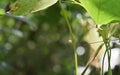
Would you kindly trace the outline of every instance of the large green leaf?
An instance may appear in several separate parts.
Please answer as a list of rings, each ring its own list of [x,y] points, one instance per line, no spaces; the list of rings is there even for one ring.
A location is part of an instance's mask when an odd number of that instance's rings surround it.
[[[10,5],[10,11],[7,11],[11,14],[16,15],[25,15],[29,13],[32,13],[37,11],[42,10],[56,3],[58,1],[56,0],[17,0],[16,2]]]
[[[113,21],[120,21],[120,0],[80,0],[80,1],[83,6],[88,12],[94,20],[96,23],[97,24],[105,24],[109,23]]]

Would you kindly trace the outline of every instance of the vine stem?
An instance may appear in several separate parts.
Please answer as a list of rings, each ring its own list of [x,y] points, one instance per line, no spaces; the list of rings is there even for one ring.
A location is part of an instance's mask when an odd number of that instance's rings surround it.
[[[111,58],[111,52],[110,43],[110,39],[109,38],[111,37],[108,36],[108,32],[107,32],[106,36],[107,34],[106,40],[104,37],[105,41],[105,44],[107,53],[108,59],[108,75],[112,75],[111,64],[110,60]],[[110,31],[109,30],[109,25],[107,25],[107,31]]]
[[[75,75],[78,75],[78,60],[76,50],[76,43],[72,29],[72,27],[68,19],[68,17],[66,13],[64,7],[63,9],[61,1],[59,1],[63,14],[64,17],[67,24],[68,30],[69,28],[70,36],[72,41],[72,45],[74,52],[74,57],[75,69]]]
[[[111,64],[110,60],[111,58],[111,54],[110,43],[109,39],[108,39],[105,44],[106,48],[107,55],[108,59],[108,75],[112,75],[111,67],[110,63]],[[105,52],[105,54],[106,54],[106,53]]]
[[[98,33],[101,34],[102,37],[105,44],[106,49],[103,57],[102,64],[102,75],[104,75],[104,61],[107,53],[108,63],[108,75],[112,75],[111,64],[110,60],[111,58],[111,53],[110,42],[110,38],[108,34],[109,34],[109,25],[107,25],[109,24],[105,25],[102,31]]]
[[[90,65],[95,59],[99,53],[104,44],[104,43],[100,45],[96,51],[95,54],[91,60],[90,58],[90,61],[86,66],[84,70],[81,75],[85,75],[86,70],[87,70]]]
[[[108,45],[107,43],[108,48],[107,52],[109,64],[108,62],[108,75],[112,75],[111,64],[110,60],[111,58],[111,51],[110,44],[110,40],[108,40]]]
[[[104,75],[104,64],[105,56],[107,52],[108,51],[105,51],[102,62],[102,73],[101,71],[102,75]]]

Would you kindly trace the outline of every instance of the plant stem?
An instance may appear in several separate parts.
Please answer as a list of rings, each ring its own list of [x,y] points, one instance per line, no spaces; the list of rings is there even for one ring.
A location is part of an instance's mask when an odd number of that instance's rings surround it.
[[[109,39],[106,45],[107,54],[108,58],[108,75],[112,75],[111,67],[110,63],[112,62],[110,62],[111,56],[111,51],[110,46],[110,42]]]
[[[104,25],[103,27],[102,25],[102,30],[99,30],[99,33],[102,37],[105,44],[106,49],[103,57],[102,68],[102,75],[104,75],[104,71],[103,73],[104,69],[104,62],[106,54],[107,52],[108,62],[108,75],[112,75],[111,64],[110,66],[111,53],[110,43],[110,39],[108,38],[110,38],[108,34],[109,34],[109,25]]]
[[[69,29],[70,35],[71,36],[71,40],[72,40],[73,51],[74,50],[74,62],[75,62],[75,70],[77,71],[75,73],[76,73],[76,75],[78,75],[78,60],[77,60],[77,53],[76,53],[76,42],[75,42],[74,36],[72,31],[72,28],[67,18],[67,16],[65,17],[65,19],[67,23],[68,29]],[[66,14],[65,14],[66,15]]]
[[[102,62],[102,68],[101,75],[104,75],[104,64],[105,56],[107,51],[105,51]]]
[[[100,51],[104,44],[101,44],[96,51],[95,54],[88,64],[86,66],[84,70],[81,75],[84,75],[90,65],[95,59]]]
[[[111,61],[110,63],[111,56],[111,52],[110,43],[110,38],[109,40],[110,37],[108,35],[109,29],[109,25],[107,25],[107,33],[106,34],[107,36],[105,40],[105,44],[107,53],[108,59],[108,75],[112,75],[111,64],[110,65]]]
[[[76,73],[75,71],[76,75],[78,75],[78,63],[76,50],[76,43],[74,37],[74,35],[72,31],[72,28],[69,21],[68,20],[67,16],[65,16],[65,19],[69,30],[72,42],[72,44],[74,52],[74,57],[75,67]],[[66,15],[65,12],[64,15]]]
[[[74,52],[74,56],[75,68],[75,75],[78,75],[78,62],[76,50],[76,43],[72,29],[72,27],[68,19],[68,17],[66,13],[64,7],[63,9],[61,1],[59,1],[63,14],[64,17],[67,24],[68,30],[69,28],[70,36],[72,41],[72,45]]]

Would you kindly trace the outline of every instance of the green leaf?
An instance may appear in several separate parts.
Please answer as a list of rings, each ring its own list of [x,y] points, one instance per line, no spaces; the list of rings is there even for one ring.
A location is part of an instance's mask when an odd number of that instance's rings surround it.
[[[5,10],[4,9],[0,9],[0,15],[4,15],[5,14]]]
[[[57,0],[17,0],[17,1],[10,5],[10,11],[7,11],[11,14],[16,15],[24,15],[35,12],[41,10],[42,10],[49,7],[57,2]]]
[[[94,20],[96,23],[97,24],[107,24],[114,21],[120,21],[120,9],[119,11],[120,7],[120,0],[80,0],[80,1],[82,5],[88,12]]]
[[[110,29],[109,30],[110,26],[111,25],[109,25],[105,24],[107,25],[102,25],[98,31],[99,32],[99,36],[101,36],[102,37],[104,42],[107,42],[109,38],[108,37],[110,36],[108,36]]]

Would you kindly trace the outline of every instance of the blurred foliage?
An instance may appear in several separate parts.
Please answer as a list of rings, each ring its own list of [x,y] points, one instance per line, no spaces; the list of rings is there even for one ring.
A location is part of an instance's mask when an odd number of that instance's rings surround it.
[[[44,10],[23,16],[4,15],[0,15],[0,75],[74,75],[74,59],[73,50],[71,46],[71,43],[67,41],[71,38],[70,37],[69,32],[65,21],[63,16],[61,14],[61,9],[58,2],[56,4]],[[77,5],[64,2],[63,4],[69,17],[69,20],[72,26],[74,34],[77,39],[77,47],[82,46],[84,47],[86,51],[85,50],[86,53],[80,56],[78,56],[78,60],[79,66],[85,66],[87,63],[90,57],[90,50],[91,48],[89,44],[84,40],[85,34],[86,36],[89,31],[89,30],[94,23],[91,19],[90,17],[83,8]],[[0,3],[0,8],[5,8],[5,7],[9,2],[13,2],[16,0],[9,0],[11,1],[5,0],[1,0]],[[98,74],[98,73],[99,72],[95,73]]]
[[[33,14],[29,14],[25,16],[19,16],[5,15],[0,16],[0,66],[0,74],[3,75],[73,75],[74,73],[74,62],[73,51],[70,43],[68,43],[68,41],[70,37],[68,29],[65,21],[63,16],[61,16],[61,8],[60,8],[58,3],[53,6],[45,10],[37,12]],[[65,5],[67,10],[66,11],[68,14],[70,18],[70,21],[73,27],[74,32],[76,35],[76,37],[79,37],[79,41],[83,41],[82,39],[85,34],[87,33],[88,29],[86,29],[86,25],[84,28],[79,21],[81,18],[82,20],[82,14],[79,12],[84,12],[82,11],[78,11],[78,9],[81,10],[80,9],[84,10],[82,8],[77,6],[77,5],[69,5],[63,4]],[[0,7],[6,8],[4,7],[10,2],[7,0],[2,0],[0,3]],[[81,64],[85,65],[86,64],[82,62]],[[79,14],[78,16],[77,18],[77,14]],[[68,6],[70,6],[70,7],[66,7]],[[87,62],[87,60],[84,61]]]

